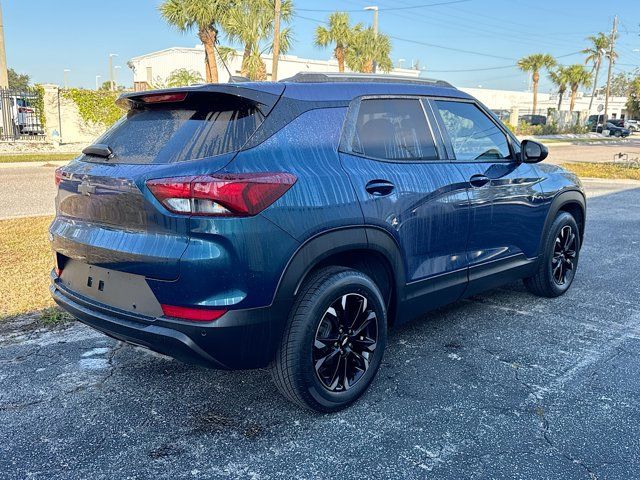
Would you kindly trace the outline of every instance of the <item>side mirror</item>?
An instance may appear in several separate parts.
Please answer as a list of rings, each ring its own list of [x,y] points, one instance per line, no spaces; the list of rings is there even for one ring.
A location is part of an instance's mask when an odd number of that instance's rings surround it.
[[[521,158],[524,163],[537,163],[543,161],[548,155],[548,148],[542,144],[535,141],[529,140],[523,140],[521,144]]]

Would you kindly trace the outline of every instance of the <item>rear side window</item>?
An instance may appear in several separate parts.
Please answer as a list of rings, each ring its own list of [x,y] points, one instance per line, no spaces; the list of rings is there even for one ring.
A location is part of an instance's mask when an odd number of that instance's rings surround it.
[[[473,103],[438,100],[433,102],[436,106],[451,140],[454,152],[457,160],[468,161],[497,160],[510,158],[510,152],[507,137],[489,117]]]
[[[226,100],[216,101],[214,97],[210,102],[201,102],[197,105],[176,104],[131,110],[95,143],[108,144],[115,156],[108,163],[142,164],[180,162],[209,157],[239,150],[260,125],[263,120],[263,116],[256,106],[250,103]]]
[[[437,159],[437,152],[434,140],[431,134],[422,105],[418,99],[370,99],[361,101],[356,121],[356,125],[351,147],[352,152],[374,158],[393,160],[410,160]]]

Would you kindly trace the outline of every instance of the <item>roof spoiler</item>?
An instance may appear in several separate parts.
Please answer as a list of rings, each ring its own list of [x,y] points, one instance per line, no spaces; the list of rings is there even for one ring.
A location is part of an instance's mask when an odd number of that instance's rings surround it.
[[[120,106],[124,108],[134,108],[159,102],[149,102],[144,100],[150,98],[163,99],[163,103],[183,101],[194,96],[204,96],[212,94],[220,94],[243,98],[261,105],[267,106],[269,111],[284,92],[284,85],[276,83],[260,84],[259,89],[250,83],[241,82],[235,83],[194,85],[194,86],[152,90],[125,93],[120,95],[116,102]]]

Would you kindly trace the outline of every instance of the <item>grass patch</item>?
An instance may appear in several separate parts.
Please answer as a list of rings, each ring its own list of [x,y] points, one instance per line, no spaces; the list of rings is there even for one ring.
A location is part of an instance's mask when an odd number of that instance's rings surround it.
[[[54,303],[51,298],[48,289],[50,281],[49,274],[53,266],[53,256],[48,239],[48,227],[53,218],[48,216],[5,220],[0,221],[0,257],[4,259],[0,267],[0,320],[10,317],[53,307]],[[56,320],[56,314],[51,311],[45,315],[46,321],[43,317],[43,322]]]
[[[59,307],[55,306],[46,308],[40,312],[40,316],[39,321],[42,325],[47,326],[54,326],[66,323],[72,321],[73,317]]]
[[[564,163],[562,166],[568,170],[573,172],[580,177],[587,177],[609,179],[625,179],[640,180],[640,165],[633,166],[620,163],[597,163],[578,162],[574,163]]]
[[[35,154],[0,154],[0,163],[29,162],[39,162],[62,161],[70,161],[79,155],[76,153],[37,153]]]

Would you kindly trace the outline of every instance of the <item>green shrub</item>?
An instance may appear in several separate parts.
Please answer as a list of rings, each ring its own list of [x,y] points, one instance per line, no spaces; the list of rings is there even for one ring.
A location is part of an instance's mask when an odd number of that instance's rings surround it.
[[[39,121],[43,129],[46,127],[45,121],[44,98],[44,88],[40,85],[34,85],[35,94],[34,105],[39,116]]]
[[[124,114],[124,110],[115,103],[119,95],[118,93],[109,91],[100,91],[71,88],[73,89],[61,90],[61,93],[64,98],[72,100],[78,108],[81,118],[88,123],[100,124],[106,127],[110,127]]]

